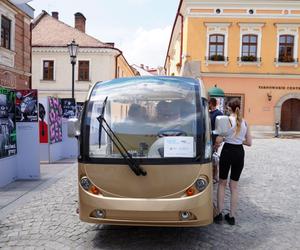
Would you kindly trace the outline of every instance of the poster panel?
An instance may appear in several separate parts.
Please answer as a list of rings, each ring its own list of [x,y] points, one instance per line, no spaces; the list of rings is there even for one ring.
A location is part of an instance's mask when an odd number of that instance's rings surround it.
[[[0,87],[0,158],[2,158],[14,155],[17,153],[16,138],[16,131],[15,108],[15,91],[13,90]]]
[[[63,141],[62,140],[62,109],[60,99],[53,97],[48,97],[49,107],[49,128],[50,144],[52,144]]]
[[[79,118],[80,118],[81,114],[83,111],[84,106],[84,102],[77,102],[76,105],[76,117]]]
[[[75,99],[73,98],[63,98],[62,100],[61,98],[62,114],[63,118],[69,119],[70,118],[74,118],[76,115],[76,106]]]
[[[16,122],[37,122],[38,120],[38,109],[37,90],[17,90],[16,93]]]
[[[44,98],[41,98],[39,101],[39,133],[40,143],[47,143],[47,145],[49,141],[48,138],[49,138],[48,135],[49,132],[48,127],[48,99]]]

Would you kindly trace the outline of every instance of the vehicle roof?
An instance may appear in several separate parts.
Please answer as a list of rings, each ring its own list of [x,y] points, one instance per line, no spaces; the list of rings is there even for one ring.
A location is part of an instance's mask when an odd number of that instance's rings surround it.
[[[187,77],[169,76],[140,76],[138,77],[117,78],[109,81],[102,82],[98,82],[97,81],[96,86],[100,84],[102,85],[107,84],[120,84],[124,83],[124,84],[130,81],[131,82],[135,81],[136,83],[148,81],[164,81],[173,82],[177,84],[181,84],[180,83],[184,84],[195,85],[199,85],[200,83],[198,79],[191,78]]]
[[[90,90],[87,99],[90,100],[91,96],[96,94],[98,91],[102,92],[101,90],[105,88],[110,88],[111,90],[116,89],[120,87],[126,87],[127,84],[134,84],[141,85],[147,83],[152,84],[150,83],[155,83],[159,84],[164,82],[170,85],[174,85],[174,87],[186,89],[184,88],[191,88],[191,87],[200,92],[200,96],[206,98],[206,94],[204,89],[203,82],[199,79],[186,77],[170,76],[139,76],[137,77],[117,78],[112,80],[101,82],[97,82]]]

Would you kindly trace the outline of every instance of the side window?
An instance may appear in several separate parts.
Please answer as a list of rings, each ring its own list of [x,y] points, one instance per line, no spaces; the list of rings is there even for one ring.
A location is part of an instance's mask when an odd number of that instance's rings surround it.
[[[87,81],[91,80],[88,78],[90,78],[89,74],[90,68],[89,61],[79,61],[78,66],[78,80],[81,81]]]
[[[54,61],[48,60],[44,60],[43,63],[43,80],[54,80]]]
[[[202,98],[203,112],[204,121],[205,131],[205,149],[204,158],[206,159],[210,159],[212,154],[212,148],[211,131],[211,125],[209,113],[208,106],[208,102],[206,99]]]
[[[257,48],[258,36],[256,35],[243,35],[242,40],[242,50],[241,61],[257,61]]]
[[[209,40],[209,60],[216,61],[223,61],[225,60],[224,53],[224,35],[216,34],[212,34],[214,35],[210,35]]]
[[[279,39],[279,52],[278,61],[281,62],[294,62],[294,57],[293,59],[294,51],[294,36],[290,35],[281,35]]]
[[[3,16],[1,16],[1,47],[3,47],[7,49],[11,49],[11,20]]]

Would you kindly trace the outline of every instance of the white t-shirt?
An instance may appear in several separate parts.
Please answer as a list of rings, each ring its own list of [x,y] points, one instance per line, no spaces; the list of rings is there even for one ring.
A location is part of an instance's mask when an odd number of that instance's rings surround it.
[[[237,135],[236,132],[236,117],[231,115],[229,118],[231,122],[232,126],[225,137],[224,142],[227,143],[231,144],[240,145],[244,143],[242,142],[246,140],[245,139],[247,131],[247,126],[245,121],[243,118],[241,125],[240,131]]]

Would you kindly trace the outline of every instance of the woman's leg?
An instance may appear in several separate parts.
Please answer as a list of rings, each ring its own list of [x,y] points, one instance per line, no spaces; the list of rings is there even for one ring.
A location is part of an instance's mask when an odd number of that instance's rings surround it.
[[[234,217],[236,213],[238,197],[238,182],[244,166],[244,151],[243,146],[242,146],[235,148],[235,157],[233,160],[231,171],[230,182],[229,184],[230,188],[231,195],[230,212],[230,217]]]
[[[221,213],[224,207],[224,203],[225,191],[226,188],[228,175],[231,163],[230,151],[230,147],[229,145],[225,143],[222,149],[219,165],[219,181],[217,195],[217,205],[218,213]]]
[[[230,217],[235,217],[236,210],[237,208],[238,192],[238,181],[230,180],[229,186],[230,186],[231,197],[230,210]]]
[[[218,214],[221,213],[224,207],[224,203],[225,191],[227,183],[227,180],[221,179],[219,179],[217,194],[217,206]]]

